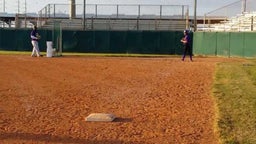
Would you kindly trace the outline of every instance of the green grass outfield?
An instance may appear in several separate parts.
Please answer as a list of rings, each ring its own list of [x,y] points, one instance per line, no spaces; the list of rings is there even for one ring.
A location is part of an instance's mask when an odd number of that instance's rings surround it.
[[[216,106],[216,120],[214,128],[219,134],[219,138],[221,143],[228,144],[256,144],[256,59],[246,59],[242,62],[228,62],[218,63],[217,65],[212,93],[214,97]],[[105,54],[83,53],[63,53],[63,55],[86,56],[120,56],[151,57],[181,57],[179,56],[163,55],[129,54]],[[0,54],[13,54],[30,55],[32,52],[22,52],[0,51]]]
[[[218,130],[220,139],[222,143],[227,144],[256,144],[256,59],[248,59],[246,63],[245,62],[223,63],[219,63],[216,70],[213,92],[216,104],[216,112],[217,116],[216,123],[216,129]]]

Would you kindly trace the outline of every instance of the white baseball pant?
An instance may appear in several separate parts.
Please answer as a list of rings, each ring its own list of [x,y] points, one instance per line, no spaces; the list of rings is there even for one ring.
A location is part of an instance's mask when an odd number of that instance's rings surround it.
[[[40,52],[38,44],[38,41],[33,40],[31,41],[33,48],[31,56],[33,57],[34,56],[40,57]]]

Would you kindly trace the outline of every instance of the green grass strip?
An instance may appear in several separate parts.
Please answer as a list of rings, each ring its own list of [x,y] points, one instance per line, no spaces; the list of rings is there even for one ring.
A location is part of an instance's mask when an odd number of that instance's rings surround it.
[[[64,56],[94,56],[111,57],[181,57],[177,55],[158,54],[138,54],[122,53],[114,53],[116,54],[110,53],[77,53],[65,52],[61,54]],[[31,53],[32,52],[24,51],[0,51],[0,54],[7,55],[30,55]],[[40,52],[44,55],[46,55],[46,52]]]
[[[134,54],[126,53],[128,54],[124,53],[123,54],[121,53],[114,53],[116,54],[110,53],[63,53],[63,56],[73,56],[71,55],[78,56],[98,56],[113,57],[176,57],[172,55],[168,55],[152,54]]]
[[[0,54],[3,55],[27,55],[31,54],[31,52],[21,51],[0,51]]]
[[[215,97],[217,105],[218,110],[217,115],[217,125],[221,142],[225,144],[256,144],[256,60],[249,60],[245,63],[244,62],[228,63],[222,63],[218,64],[216,74],[214,88],[213,93]]]

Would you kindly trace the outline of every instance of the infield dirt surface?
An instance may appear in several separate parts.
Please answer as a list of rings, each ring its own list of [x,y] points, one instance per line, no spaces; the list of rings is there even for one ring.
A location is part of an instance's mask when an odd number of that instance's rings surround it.
[[[27,55],[0,55],[0,143],[5,144],[24,143],[28,144],[37,143],[57,143],[61,144],[72,143],[86,144],[95,143],[120,144],[118,143],[153,144],[214,144],[218,143],[218,137],[214,129],[215,111],[214,100],[211,94],[216,63],[231,60],[222,58],[194,58],[194,62],[183,62],[178,58],[142,58],[120,57],[87,57],[67,56],[56,58],[49,58],[43,57],[37,58],[33,58]],[[118,118],[113,122],[86,122],[85,119],[91,113],[113,113]]]

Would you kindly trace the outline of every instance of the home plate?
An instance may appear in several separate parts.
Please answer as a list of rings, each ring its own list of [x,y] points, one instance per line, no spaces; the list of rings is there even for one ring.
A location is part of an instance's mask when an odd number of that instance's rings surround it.
[[[85,118],[85,121],[89,121],[100,122],[111,122],[116,118],[115,115],[111,114],[101,113],[93,113],[91,114]]]

